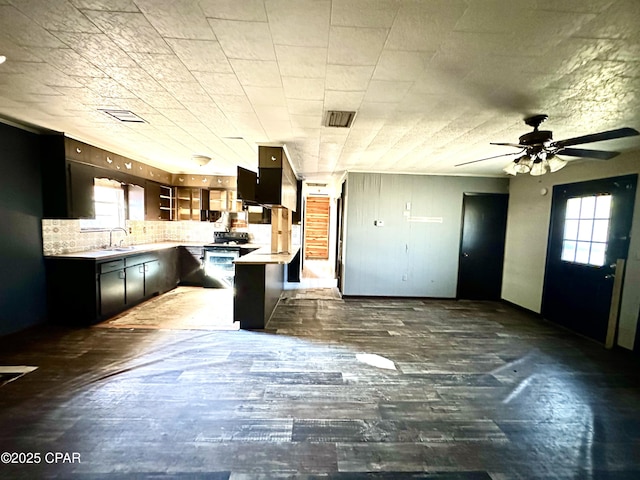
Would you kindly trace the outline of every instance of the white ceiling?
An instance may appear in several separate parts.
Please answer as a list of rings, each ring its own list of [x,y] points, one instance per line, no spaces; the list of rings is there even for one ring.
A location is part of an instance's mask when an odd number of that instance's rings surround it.
[[[457,168],[454,164],[514,151],[512,147],[492,146],[489,142],[517,142],[519,136],[532,130],[521,121],[527,114],[546,113],[550,118],[542,127],[553,131],[555,140],[627,126],[640,128],[640,0],[563,0],[0,0],[0,54],[8,58],[0,67],[0,116],[16,122],[64,132],[69,136],[174,172],[199,172],[189,157],[201,153],[214,158],[204,173],[234,174],[236,165],[257,169],[257,144],[285,144],[299,177],[316,179],[346,171],[372,171],[447,174],[500,175],[510,156]],[[351,129],[323,127],[324,112],[329,109],[358,111]],[[640,148],[640,137],[587,145],[591,148],[626,150]],[[130,109],[147,123],[120,123],[99,109]]]

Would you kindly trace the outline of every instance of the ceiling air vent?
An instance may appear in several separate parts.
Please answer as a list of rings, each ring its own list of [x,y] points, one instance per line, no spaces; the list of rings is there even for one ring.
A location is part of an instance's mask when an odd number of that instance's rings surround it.
[[[104,109],[98,109],[102,112],[113,117],[122,122],[137,123],[146,123],[145,120],[128,110]]]
[[[325,126],[329,127],[348,128],[350,127],[356,114],[356,111],[327,111],[325,119]]]

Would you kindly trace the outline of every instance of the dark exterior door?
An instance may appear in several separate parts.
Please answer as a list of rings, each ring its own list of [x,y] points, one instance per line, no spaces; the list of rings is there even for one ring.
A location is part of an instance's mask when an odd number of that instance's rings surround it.
[[[501,295],[508,199],[508,194],[465,194],[463,201],[463,222],[459,266],[457,297],[463,299],[488,300],[499,300]]]
[[[627,258],[637,179],[637,175],[626,176],[555,186],[553,192],[550,233],[547,255],[542,310],[544,317],[600,342],[605,342],[612,294],[616,260]]]

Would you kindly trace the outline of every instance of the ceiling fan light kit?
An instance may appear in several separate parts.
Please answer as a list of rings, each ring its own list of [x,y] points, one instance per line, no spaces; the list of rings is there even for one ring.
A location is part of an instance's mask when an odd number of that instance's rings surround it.
[[[610,140],[639,135],[637,130],[627,127],[557,141],[553,141],[552,131],[539,131],[539,127],[548,117],[545,113],[525,118],[524,122],[535,130],[519,137],[519,143],[491,143],[492,145],[507,146],[522,149],[514,155],[525,153],[514,160],[502,170],[509,175],[525,174],[529,173],[534,176],[539,176],[551,172],[555,172],[567,166],[567,160],[557,157],[558,154],[591,159],[607,160],[616,156],[621,152],[616,152],[575,148],[566,148],[575,145]],[[455,166],[460,166],[514,154],[509,154],[499,155],[463,163]]]

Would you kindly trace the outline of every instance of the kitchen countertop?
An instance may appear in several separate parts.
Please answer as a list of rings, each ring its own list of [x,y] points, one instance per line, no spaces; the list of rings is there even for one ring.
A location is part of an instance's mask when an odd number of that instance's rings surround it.
[[[45,258],[68,259],[93,260],[104,260],[143,253],[172,248],[179,246],[187,246],[192,245],[194,246],[203,245],[202,243],[180,242],[160,242],[155,243],[135,245],[118,249],[115,247],[112,249],[100,249],[78,252],[45,256]]]
[[[89,260],[105,260],[177,247],[182,246],[189,246],[200,247],[214,245],[212,242],[207,243],[203,242],[160,242],[154,243],[135,245],[122,248],[102,249],[45,256],[45,258]],[[263,244],[256,244],[249,243],[245,244],[215,244],[215,248],[226,248],[231,247],[255,249],[256,250],[236,260],[236,263],[258,264],[275,263],[281,263],[285,264],[290,262],[296,254],[299,247],[296,247],[292,254],[270,254],[270,247]]]
[[[263,246],[263,247],[239,258],[234,261],[235,265],[260,264],[289,264],[298,252],[301,246],[296,246],[292,247],[291,252],[287,253],[273,254],[270,250],[270,246]]]

